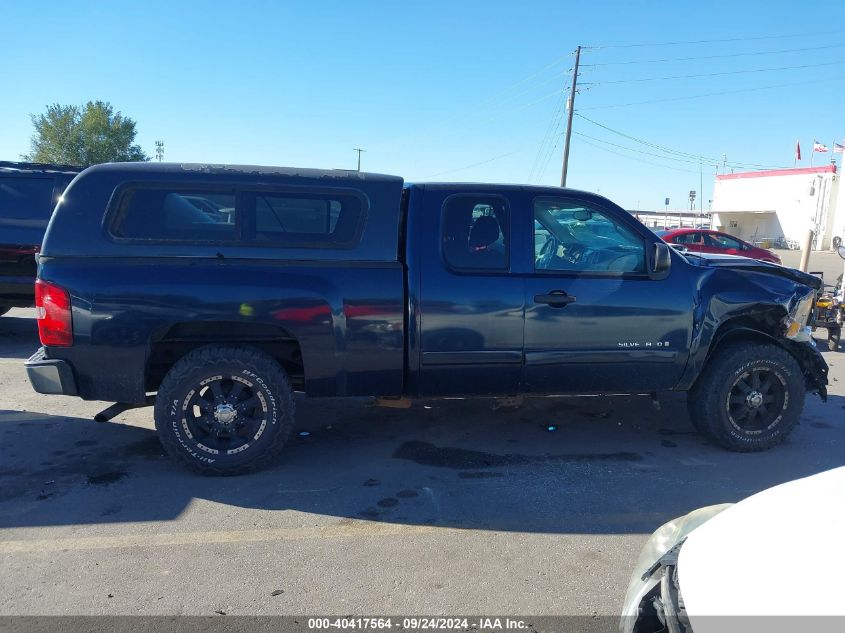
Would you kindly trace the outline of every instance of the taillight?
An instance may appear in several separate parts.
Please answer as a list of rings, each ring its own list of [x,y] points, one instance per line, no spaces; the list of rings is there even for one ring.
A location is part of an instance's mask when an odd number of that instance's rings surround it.
[[[41,343],[45,346],[66,347],[73,345],[71,310],[70,297],[68,292],[63,288],[55,284],[40,279],[36,279],[35,289],[36,315]]]

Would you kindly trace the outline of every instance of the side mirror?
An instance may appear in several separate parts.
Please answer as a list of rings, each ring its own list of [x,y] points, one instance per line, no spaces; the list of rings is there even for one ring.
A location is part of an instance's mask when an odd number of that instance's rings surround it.
[[[837,248],[837,252],[840,258],[845,259],[845,245],[841,245]]]
[[[658,242],[654,244],[654,256],[652,270],[653,273],[658,274],[668,272],[671,266],[670,246],[663,242]]]

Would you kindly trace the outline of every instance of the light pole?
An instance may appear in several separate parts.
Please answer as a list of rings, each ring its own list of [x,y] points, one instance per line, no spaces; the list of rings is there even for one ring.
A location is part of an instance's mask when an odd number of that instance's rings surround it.
[[[805,235],[802,247],[802,253],[799,265],[799,270],[807,273],[809,266],[809,261],[817,226],[819,199],[819,195],[816,200],[816,210]],[[816,179],[821,177],[816,175],[810,183],[808,190],[808,196],[815,196],[817,192],[816,185]]]
[[[692,212],[694,208],[695,201],[697,193],[695,190],[690,190],[689,195],[690,208],[690,212]],[[680,220],[681,216],[679,214],[679,228],[683,227],[682,226],[682,220]]]

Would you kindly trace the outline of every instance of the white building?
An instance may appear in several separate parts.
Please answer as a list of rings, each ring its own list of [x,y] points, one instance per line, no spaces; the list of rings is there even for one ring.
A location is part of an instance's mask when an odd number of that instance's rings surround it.
[[[814,249],[828,249],[845,238],[845,190],[839,195],[839,180],[835,163],[821,166],[716,175],[712,207],[713,227],[751,242],[775,242],[780,239],[799,246],[809,228],[815,231]]]

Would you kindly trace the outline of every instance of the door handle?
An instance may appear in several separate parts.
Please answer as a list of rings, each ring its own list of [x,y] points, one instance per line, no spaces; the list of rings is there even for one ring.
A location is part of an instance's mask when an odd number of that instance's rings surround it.
[[[552,307],[564,307],[567,305],[576,301],[576,297],[568,295],[563,291],[556,290],[546,294],[535,295],[534,298],[535,303],[547,304]]]

